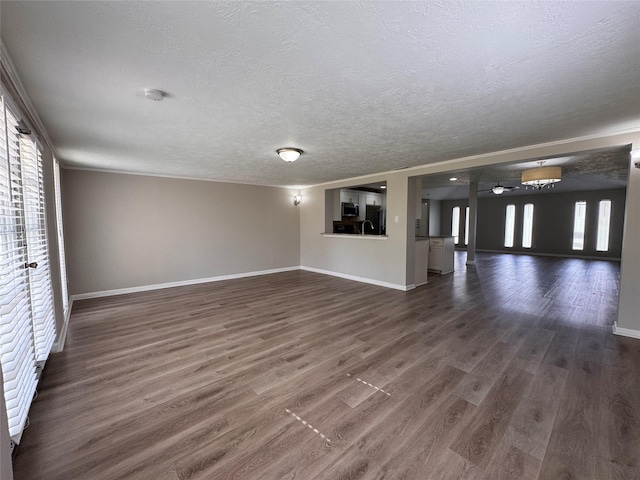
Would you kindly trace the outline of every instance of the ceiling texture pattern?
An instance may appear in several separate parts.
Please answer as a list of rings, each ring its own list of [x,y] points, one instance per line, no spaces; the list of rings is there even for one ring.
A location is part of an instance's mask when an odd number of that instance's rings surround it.
[[[640,128],[640,11],[636,2],[191,2],[113,2],[1,1],[1,38],[65,166],[271,185],[308,185],[569,138]],[[306,152],[293,164],[284,163],[274,151],[290,145]],[[161,103],[144,99],[143,88],[161,89],[169,94]]]

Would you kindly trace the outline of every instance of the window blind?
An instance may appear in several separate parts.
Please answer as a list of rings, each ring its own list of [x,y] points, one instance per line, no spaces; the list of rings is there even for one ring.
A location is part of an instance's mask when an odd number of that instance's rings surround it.
[[[36,362],[44,362],[47,358],[55,338],[55,325],[47,237],[41,151],[34,140],[30,137],[20,136],[20,148],[25,208],[27,248],[29,263],[35,262],[37,267],[28,269],[30,297],[33,317],[32,321]]]
[[[20,434],[24,426],[37,381],[35,363],[35,353],[32,331],[28,273],[25,267],[27,260],[27,249],[24,225],[24,208],[18,132],[16,119],[6,107],[2,98],[0,124],[2,148],[0,150],[0,223],[2,230],[0,244],[0,356],[4,379],[4,391],[10,435],[13,439]]]
[[[55,323],[47,237],[41,150],[31,135],[18,133],[18,119],[8,106],[4,95],[0,95],[0,362],[2,366],[9,431],[12,438],[17,444],[21,436],[37,383],[37,364],[47,359],[55,337]]]

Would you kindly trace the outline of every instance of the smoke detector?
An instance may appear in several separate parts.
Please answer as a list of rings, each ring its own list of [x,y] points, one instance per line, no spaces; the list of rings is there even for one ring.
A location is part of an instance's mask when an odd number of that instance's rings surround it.
[[[154,89],[144,89],[144,94],[146,98],[155,101],[162,101],[166,95],[166,93],[160,90]]]

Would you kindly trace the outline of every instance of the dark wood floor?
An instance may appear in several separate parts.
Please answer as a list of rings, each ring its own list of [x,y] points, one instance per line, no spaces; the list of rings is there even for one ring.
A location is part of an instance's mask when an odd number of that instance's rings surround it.
[[[611,335],[611,325],[616,316],[619,264],[609,262],[479,254],[476,267],[466,270],[459,254],[455,274],[432,277],[429,284],[407,293],[301,271],[75,303],[65,352],[50,356],[31,414],[29,426],[15,455],[15,480],[216,479],[319,479],[458,479],[599,480],[640,478],[640,341]]]

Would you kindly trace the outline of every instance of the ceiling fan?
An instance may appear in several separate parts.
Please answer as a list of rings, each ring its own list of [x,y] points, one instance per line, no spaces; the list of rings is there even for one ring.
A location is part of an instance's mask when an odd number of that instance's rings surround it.
[[[489,189],[480,190],[477,192],[490,191],[496,195],[500,195],[505,192],[507,192],[521,188],[518,186],[512,186],[510,187],[501,185],[499,182],[498,184],[493,187]]]

